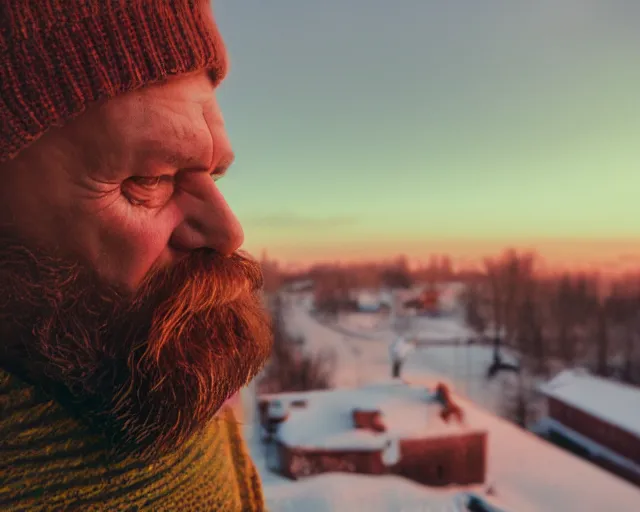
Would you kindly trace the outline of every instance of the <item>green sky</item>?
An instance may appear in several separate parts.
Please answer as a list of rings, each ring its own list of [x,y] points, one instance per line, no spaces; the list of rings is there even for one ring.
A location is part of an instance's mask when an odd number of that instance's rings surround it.
[[[346,251],[366,245],[371,256],[410,247],[415,256],[432,249],[433,240],[444,238],[464,240],[562,238],[640,238],[640,93],[640,2],[582,0],[498,1],[361,0],[312,2],[244,0],[240,2],[217,2],[216,13],[232,59],[231,73],[219,94],[238,161],[221,186],[245,226],[248,250],[268,248],[272,254],[290,259],[313,257],[314,252],[339,257]]]

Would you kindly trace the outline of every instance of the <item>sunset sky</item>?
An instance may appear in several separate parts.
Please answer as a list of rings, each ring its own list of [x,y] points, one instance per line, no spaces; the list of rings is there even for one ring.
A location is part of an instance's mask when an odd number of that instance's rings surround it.
[[[640,265],[640,50],[640,2],[617,0],[539,0],[533,1],[455,0],[326,0],[319,2],[292,0],[216,0],[216,16],[231,55],[231,72],[218,94],[238,159],[221,187],[245,227],[247,249],[291,261],[305,262],[318,259],[370,259],[404,253],[415,259],[434,252],[449,252],[457,259],[471,260],[511,244],[537,248],[551,263],[610,263],[615,260]]]

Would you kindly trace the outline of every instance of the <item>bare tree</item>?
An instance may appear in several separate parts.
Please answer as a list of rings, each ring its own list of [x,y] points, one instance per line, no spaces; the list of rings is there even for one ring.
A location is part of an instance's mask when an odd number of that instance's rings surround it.
[[[288,333],[285,323],[282,301],[277,297],[273,302],[272,312],[273,318],[272,325],[274,340],[274,345],[270,359],[258,384],[260,393],[270,393],[290,391],[304,391],[318,389],[327,389],[332,387],[332,380],[335,368],[335,353],[328,351],[323,351],[312,355],[304,350],[304,338],[294,338]]]
[[[499,263],[493,259],[487,258],[484,262],[490,293],[491,309],[491,317],[493,328],[496,333],[502,332],[505,323],[503,310],[504,308],[504,291],[501,285]]]
[[[481,309],[481,299],[479,287],[476,283],[469,283],[466,287],[462,299],[463,299],[465,316],[466,323],[478,334],[482,334],[485,330],[487,326],[487,320],[483,315]]]
[[[615,327],[621,338],[621,349],[623,364],[621,377],[623,381],[630,383],[640,383],[640,375],[638,371],[638,359],[637,348],[640,331],[640,294],[625,282],[621,282],[614,286],[612,291],[606,301],[606,305],[611,322]]]
[[[413,281],[406,256],[402,255],[397,258],[395,262],[387,268],[382,271],[381,280],[383,285],[394,289],[401,288],[406,289],[412,287]]]
[[[535,254],[530,252],[519,254],[514,250],[507,250],[497,259],[485,259],[485,269],[491,293],[492,309],[492,320],[496,332],[504,332],[507,343],[513,345],[517,344],[517,334],[520,312],[527,290],[534,278]]]
[[[354,302],[351,298],[350,293],[353,286],[350,280],[349,272],[339,267],[323,267],[315,270],[313,274],[314,284],[314,301],[316,310],[324,315],[329,319],[335,319],[340,311],[346,309],[352,309],[354,306]]]
[[[446,255],[443,255],[440,260],[439,271],[439,278],[446,281],[451,279],[453,277],[454,273],[452,262],[450,256]]]
[[[560,355],[566,365],[573,363],[575,359],[576,347],[575,339],[573,336],[573,330],[575,314],[575,304],[571,278],[567,273],[559,281],[558,287],[555,299],[555,317],[557,328],[557,342]]]
[[[598,310],[597,319],[596,342],[597,349],[596,366],[596,373],[601,376],[605,377],[609,375],[609,328],[606,308],[604,304],[601,304]]]
[[[278,261],[269,259],[266,251],[263,251],[260,263],[263,276],[263,290],[267,293],[273,293],[277,291],[283,282],[283,277],[280,271]]]
[[[526,288],[524,294],[523,301],[520,307],[519,323],[517,327],[517,331],[521,349],[521,361],[525,356],[529,356],[533,364],[533,372],[537,374],[545,374],[547,371],[547,353],[543,330],[541,312],[535,295],[536,287],[532,281]]]
[[[534,407],[534,394],[530,384],[521,372],[517,377],[518,381],[516,386],[506,386],[503,388],[502,405],[502,416],[516,424],[522,428],[526,429],[534,418],[536,411]]]

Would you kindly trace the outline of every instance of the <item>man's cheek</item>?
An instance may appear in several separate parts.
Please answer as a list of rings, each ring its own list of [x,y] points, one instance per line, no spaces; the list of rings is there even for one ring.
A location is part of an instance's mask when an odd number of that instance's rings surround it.
[[[156,233],[148,229],[127,229],[128,226],[112,225],[111,230],[108,226],[104,228],[99,244],[99,256],[95,263],[96,271],[105,279],[113,284],[122,285],[131,290],[135,290],[143,279],[154,269],[164,267],[173,263],[173,257],[167,246],[167,236],[160,227]]]

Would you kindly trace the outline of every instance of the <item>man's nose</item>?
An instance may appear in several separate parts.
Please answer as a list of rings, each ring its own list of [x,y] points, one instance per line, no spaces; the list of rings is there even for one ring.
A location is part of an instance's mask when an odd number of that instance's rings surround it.
[[[170,245],[176,249],[183,251],[190,251],[202,248],[209,248],[224,256],[229,256],[239,249],[244,241],[244,233],[239,221],[232,211],[213,179],[207,173],[194,173],[185,179],[177,193],[175,199],[184,216],[182,222],[174,231],[170,240]]]

